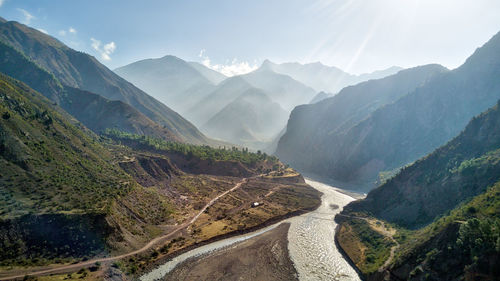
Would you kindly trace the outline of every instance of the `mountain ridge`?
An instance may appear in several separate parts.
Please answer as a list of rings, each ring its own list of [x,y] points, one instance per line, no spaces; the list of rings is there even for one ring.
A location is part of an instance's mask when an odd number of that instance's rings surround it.
[[[179,137],[185,141],[190,141],[196,143],[206,143],[210,141],[190,123],[177,113],[148,95],[112,72],[90,55],[73,50],[54,38],[37,30],[13,21],[8,21],[0,24],[0,39],[19,50],[42,67],[52,73],[63,84],[99,94],[111,100],[120,100],[129,104],[154,121],[166,126]]]

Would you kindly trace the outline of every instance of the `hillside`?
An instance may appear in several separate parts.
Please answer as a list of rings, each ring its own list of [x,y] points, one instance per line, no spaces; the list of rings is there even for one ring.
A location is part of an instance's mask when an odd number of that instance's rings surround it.
[[[350,74],[336,67],[323,65],[320,62],[304,64],[296,63],[285,63],[277,64],[267,60],[263,62],[263,67],[264,67],[277,73],[287,75],[300,82],[313,88],[317,92],[329,92],[335,94],[337,93],[345,87],[374,79],[380,79],[394,74],[403,69],[399,67],[392,67],[387,69],[359,75]]]
[[[15,49],[1,42],[0,43],[0,51],[3,55],[3,59],[0,63],[0,72],[6,74],[27,84],[60,106],[66,111],[96,133],[101,133],[110,128],[119,129],[130,133],[143,134],[158,137],[167,140],[180,140],[174,133],[154,122],[124,102],[118,101],[111,101],[99,95],[67,86],[63,86],[55,77],[46,71]]]
[[[359,218],[387,222],[396,227],[392,236],[400,246],[396,250],[395,259],[391,260],[385,269],[396,277],[402,279],[418,279],[425,275],[432,277],[431,280],[443,279],[450,280],[468,275],[485,277],[498,275],[498,250],[485,245],[489,242],[495,244],[500,234],[500,203],[498,194],[500,185],[500,115],[499,104],[477,117],[473,118],[462,133],[447,144],[403,170],[384,184],[370,192],[366,198],[347,205],[337,219],[342,222],[341,231],[337,238],[342,246],[371,280],[380,280],[384,276],[373,271],[373,264],[381,265],[384,250],[375,248],[372,243],[362,237],[375,236],[378,231],[364,222]],[[360,241],[357,245],[365,245],[373,254],[375,258],[367,259],[353,254],[358,246],[351,241]],[[478,248],[469,242],[482,238],[486,244]],[[480,232],[471,228],[481,227]],[[440,264],[434,261],[447,261]]]
[[[218,149],[175,142],[108,129],[103,137],[99,137],[78,123],[69,122],[72,117],[52,102],[23,83],[0,74],[0,184],[3,188],[0,193],[0,277],[16,275],[43,268],[71,266],[76,271],[81,267],[94,266],[96,259],[113,256],[147,259],[152,262],[156,259],[221,235],[235,234],[317,206],[320,194],[305,184],[299,173],[287,168],[275,157],[236,149]],[[230,192],[232,188],[241,188],[241,191],[232,191],[231,196],[205,214],[202,207],[219,194]],[[126,274],[136,274],[138,265],[132,262],[120,268]],[[251,203],[258,200],[266,203],[264,208],[252,209]],[[182,232],[182,239],[169,233],[177,228]],[[187,223],[201,210],[199,218]]]
[[[219,76],[214,76],[213,71],[209,69],[201,70],[205,67],[201,65],[194,65],[174,56],[165,56],[157,59],[149,59],[138,61],[114,70],[117,74],[124,78],[162,102],[184,115],[186,110],[203,98],[215,88],[214,83],[204,75],[217,80]]]
[[[447,71],[444,67],[437,65],[427,65],[403,70],[394,75],[382,79],[369,81],[345,88],[333,97],[325,99],[318,103],[310,105],[304,105],[296,107],[291,114],[285,135],[280,140],[276,152],[279,157],[297,167],[312,172],[322,165],[329,164],[335,160],[330,158],[334,157],[342,143],[334,142],[345,136],[345,134],[359,123],[370,116],[376,110],[399,99],[431,79]],[[336,174],[325,168],[316,171],[325,175],[336,176]]]
[[[130,105],[154,121],[167,128],[182,140],[194,143],[205,143],[209,141],[195,127],[181,116],[163,104],[120,77],[100,63],[92,56],[73,50],[54,38],[37,30],[13,21],[0,22],[0,40],[12,46],[23,53],[33,61],[53,75],[64,85],[95,93],[111,100],[120,100]]]
[[[48,100],[25,85],[2,74],[1,79],[1,135],[2,187],[2,198],[5,204],[1,204],[3,218],[7,218],[27,214],[31,212],[46,213],[76,210],[87,211],[103,211],[107,201],[127,190],[127,184],[120,183],[128,178],[110,163],[111,154],[98,144],[97,137],[92,134],[85,133],[67,121]]]
[[[2,187],[0,195],[0,241],[2,250],[0,256],[1,264],[19,264],[44,263],[46,259],[60,258],[62,262],[68,258],[81,257],[107,252],[107,238],[117,233],[114,225],[104,219],[116,197],[125,195],[136,188],[130,181],[130,177],[112,163],[112,154],[99,144],[98,137],[69,123],[46,98],[19,82],[2,75],[0,77],[0,109],[2,116],[0,120],[0,183]]]
[[[227,105],[206,123],[201,129],[208,135],[234,143],[240,144],[252,147],[258,147],[259,143],[268,142],[285,126],[288,114],[280,105],[272,101],[261,89],[250,88],[239,96],[237,99]]]

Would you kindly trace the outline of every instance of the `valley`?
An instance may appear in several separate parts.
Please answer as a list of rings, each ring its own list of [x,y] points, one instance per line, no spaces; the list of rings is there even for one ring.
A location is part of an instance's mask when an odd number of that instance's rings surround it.
[[[93,281],[214,280],[324,280],[411,281],[432,280],[483,281],[500,280],[500,22],[500,5],[491,1],[409,2],[392,1],[232,2],[209,1],[140,3],[136,1],[106,1],[94,6],[82,1],[0,1],[0,280],[89,280]]]

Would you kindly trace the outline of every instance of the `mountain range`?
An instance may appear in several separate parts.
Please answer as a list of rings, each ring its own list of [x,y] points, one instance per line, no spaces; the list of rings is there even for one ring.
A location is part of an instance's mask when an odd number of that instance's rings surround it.
[[[19,23],[0,20],[0,54],[0,194],[0,278],[36,271],[41,267],[82,268],[75,275],[83,279],[102,269],[96,259],[121,255],[153,261],[211,239],[248,230],[284,217],[316,208],[321,194],[305,184],[301,175],[284,165],[275,157],[234,147],[214,148],[205,144],[223,144],[208,139],[187,121],[164,105],[116,75],[88,55],[70,49],[54,39]],[[113,273],[101,272],[94,278],[103,279],[101,274],[136,279],[139,270],[146,271],[145,265],[137,265],[134,260],[126,259]],[[145,114],[147,106],[169,109],[154,116],[165,118],[154,120]],[[249,92],[238,100],[243,103],[260,102],[261,94]],[[256,197],[263,201],[263,205],[255,215],[248,212]],[[193,223],[199,215],[217,223],[218,227]],[[236,191],[220,205],[216,205],[218,196],[241,187],[241,192]],[[195,129],[196,134],[184,134],[190,127]],[[256,122],[265,131],[266,123]],[[179,236],[169,240],[172,232]],[[215,207],[208,209],[207,201]]]
[[[176,57],[168,55],[158,59],[146,59],[115,69],[116,73],[172,107],[201,129],[205,133],[211,137],[258,149],[268,147],[284,128],[286,121],[283,121],[283,110],[288,114],[297,105],[310,103],[312,100],[317,101],[317,88],[324,88],[314,79],[319,79],[328,85],[335,83],[339,88],[348,84],[385,76],[396,72],[402,69],[395,67],[385,70],[357,76],[346,73],[334,67],[328,67],[318,63],[301,65],[297,63],[275,64],[266,59],[258,70],[249,73],[228,78],[198,63],[185,61]],[[243,109],[241,97],[250,90],[260,92],[262,105],[247,108],[240,114],[235,108]],[[272,117],[268,114],[272,107],[278,111],[274,114],[277,118],[268,119],[265,131],[259,131],[255,125],[261,121],[251,119],[251,115]],[[323,99],[334,94],[324,94]]]
[[[51,74],[63,85],[95,93],[110,100],[118,100],[128,104],[155,122],[169,130],[175,136],[181,140],[201,144],[210,141],[194,126],[180,115],[122,78],[97,61],[94,57],[71,49],[56,39],[44,33],[17,22],[2,20],[0,24],[0,41],[18,50],[39,66]]]
[[[131,64],[118,68],[114,70],[117,74],[126,79],[164,103],[169,105],[175,110],[184,115],[193,103],[202,99],[214,89],[216,84],[227,78],[225,76],[206,67],[197,63],[190,63],[173,56],[165,56],[158,59],[149,59],[135,62]]]
[[[118,129],[126,132],[154,136],[166,140],[177,141],[181,141],[181,139],[163,126],[157,124],[131,106],[121,101],[111,101],[99,95],[68,86],[62,85],[55,77],[18,51],[2,42],[0,42],[0,51],[3,55],[3,59],[0,63],[0,72],[22,81],[41,93],[56,104],[60,106],[87,127],[98,133],[102,133],[107,129]]]
[[[326,66],[319,62],[303,64],[297,63],[285,63],[277,64],[265,59],[262,65],[262,67],[281,74],[287,75],[300,82],[313,88],[317,92],[326,92],[335,94],[345,87],[357,84],[364,81],[383,78],[390,75],[394,74],[403,69],[403,68],[395,66],[386,69],[358,75],[353,75],[333,66]]]
[[[367,96],[366,100],[347,111],[347,123],[338,124],[339,116],[344,111],[336,109],[336,105],[343,108],[338,101],[345,96],[350,103],[349,95],[338,94],[319,103],[297,107],[292,113],[287,126],[287,132],[280,140],[277,150],[277,155],[286,161],[305,171],[313,172],[342,182],[364,184],[369,190],[381,172],[392,171],[410,163],[430,152],[458,134],[472,117],[492,106],[500,97],[500,85],[496,78],[500,73],[500,57],[497,52],[500,47],[500,34],[497,34],[470,56],[462,66],[451,71],[438,67],[433,75],[424,75],[422,80],[412,84],[413,88],[395,89],[394,99],[379,103],[384,98],[374,87],[363,88],[371,83],[380,84],[393,79],[404,72],[382,79],[370,81],[346,88],[342,91],[358,91]],[[365,113],[358,118],[350,119],[351,112],[360,111]],[[363,104],[373,107],[366,112]]]

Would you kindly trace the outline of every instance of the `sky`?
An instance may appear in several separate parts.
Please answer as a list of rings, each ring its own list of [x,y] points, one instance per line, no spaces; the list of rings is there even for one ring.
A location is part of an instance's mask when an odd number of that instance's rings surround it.
[[[275,62],[295,62],[306,63],[319,61],[326,65],[335,66],[354,74],[364,73],[393,66],[410,67],[430,63],[438,63],[450,68],[458,67],[475,50],[500,30],[500,0],[257,0],[245,1],[223,0],[175,1],[139,0],[0,0],[0,16],[26,24],[54,36],[72,48],[91,54],[111,69],[142,59],[174,55],[189,61],[196,61],[229,75],[244,73],[257,68],[265,58]]]

